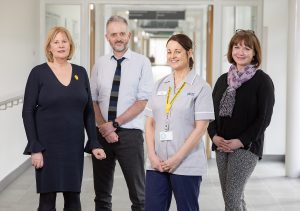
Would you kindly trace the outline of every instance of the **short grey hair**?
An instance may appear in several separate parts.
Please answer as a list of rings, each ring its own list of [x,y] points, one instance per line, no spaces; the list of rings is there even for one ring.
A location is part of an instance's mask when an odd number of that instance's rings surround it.
[[[106,29],[110,23],[115,22],[120,22],[126,24],[128,27],[128,23],[126,19],[125,18],[118,15],[115,15],[111,16],[108,20],[106,24]]]

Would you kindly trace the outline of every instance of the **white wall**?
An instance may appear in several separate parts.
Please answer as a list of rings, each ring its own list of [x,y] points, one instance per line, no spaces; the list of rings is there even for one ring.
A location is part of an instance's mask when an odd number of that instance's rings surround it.
[[[0,71],[0,100],[3,100],[9,97],[13,97],[16,95],[23,94],[26,81],[29,73],[33,66],[37,64],[39,60],[39,0],[28,0],[24,1],[14,0],[1,0],[0,13]],[[0,110],[0,181],[6,176],[14,170],[29,157],[22,155],[26,143],[26,139],[21,116],[22,104],[19,106],[5,110]]]
[[[0,137],[0,181],[6,177],[10,173],[22,164],[29,156],[22,155],[26,144],[26,139],[24,130],[21,115],[22,109],[22,105],[14,107],[4,111],[0,111],[0,126],[1,130]]]
[[[288,1],[284,0],[264,0],[264,14],[263,18],[264,34],[263,33],[264,41],[263,45],[265,56],[263,59],[265,64],[264,63],[265,70],[271,77],[275,86],[275,103],[272,121],[266,132],[266,138],[264,154],[281,155],[285,155],[286,123],[286,101],[287,65],[287,51],[288,29]]]
[[[10,96],[12,94],[23,92],[24,87],[28,73],[33,66],[37,63],[38,54],[39,28],[39,7],[38,0],[28,0],[24,1],[12,0],[1,0],[0,15],[0,26],[1,30],[0,37],[0,60],[1,58],[0,67],[1,76],[0,79],[0,97],[6,95]]]

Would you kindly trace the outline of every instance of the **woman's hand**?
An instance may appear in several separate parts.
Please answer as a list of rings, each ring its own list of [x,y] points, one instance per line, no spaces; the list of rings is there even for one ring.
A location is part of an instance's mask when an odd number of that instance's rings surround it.
[[[224,145],[225,144],[224,139],[224,138],[217,135],[215,135],[212,139],[213,143],[218,147],[220,147]]]
[[[238,139],[232,139],[228,140],[228,145],[227,143],[228,147],[229,147],[233,150],[241,148],[245,147],[244,146],[240,140]]]
[[[39,153],[33,153],[31,154],[31,158],[32,166],[33,166],[37,169],[42,168],[44,164],[43,160],[43,156],[41,152],[37,152]]]
[[[219,150],[221,152],[233,152],[233,149],[230,147],[229,142],[230,141],[226,140],[222,137],[215,135],[212,140],[215,145],[217,146],[217,150]]]
[[[154,153],[152,155],[148,155],[148,157],[150,161],[151,166],[152,168],[161,172],[163,172],[163,169],[161,165],[161,161],[158,156]]]
[[[92,150],[93,155],[97,158],[97,159],[102,160],[106,158],[106,154],[103,149],[99,148],[96,148]]]
[[[161,164],[162,168],[164,172],[168,172],[171,173],[175,171],[176,169],[180,164],[182,160],[178,155],[175,155],[173,156],[167,160],[166,161],[162,161]]]

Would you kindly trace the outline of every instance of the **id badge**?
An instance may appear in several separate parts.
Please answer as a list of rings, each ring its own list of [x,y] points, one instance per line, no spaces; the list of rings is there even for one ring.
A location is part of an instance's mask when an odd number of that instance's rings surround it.
[[[160,141],[169,141],[173,140],[173,132],[171,131],[163,131],[161,132],[160,133]]]

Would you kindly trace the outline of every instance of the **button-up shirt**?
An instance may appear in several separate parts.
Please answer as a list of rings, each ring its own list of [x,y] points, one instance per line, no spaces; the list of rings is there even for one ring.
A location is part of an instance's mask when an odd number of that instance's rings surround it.
[[[214,120],[214,113],[211,88],[193,69],[188,74],[183,82],[187,83],[175,100],[171,108],[169,115],[169,131],[173,131],[173,140],[165,141],[161,141],[159,135],[162,130],[163,132],[166,121],[165,104],[168,91],[168,88],[171,87],[170,99],[172,99],[177,90],[174,91],[174,79],[172,74],[165,77],[156,84],[152,95],[147,104],[145,111],[146,116],[153,117],[155,121],[155,152],[161,160],[166,160],[177,152],[181,147],[194,129],[196,120]],[[174,174],[185,175],[205,175],[207,170],[207,161],[204,144],[202,140],[199,140],[199,144],[184,158],[182,162],[174,172]],[[147,169],[153,170],[148,159],[147,164]]]
[[[133,52],[129,48],[123,56],[125,58],[121,65],[121,78],[118,97],[117,110],[117,117],[123,113],[138,100],[148,100],[151,94],[153,87],[153,79],[150,60],[143,55]],[[111,93],[112,84],[117,64],[116,60],[112,57],[113,53],[100,57],[96,62],[93,68],[91,78],[91,92],[93,101],[97,102],[100,108],[101,113],[104,119],[107,121],[108,117],[109,102]],[[142,112],[134,119],[122,125],[123,128],[136,129],[144,130],[144,115]]]

